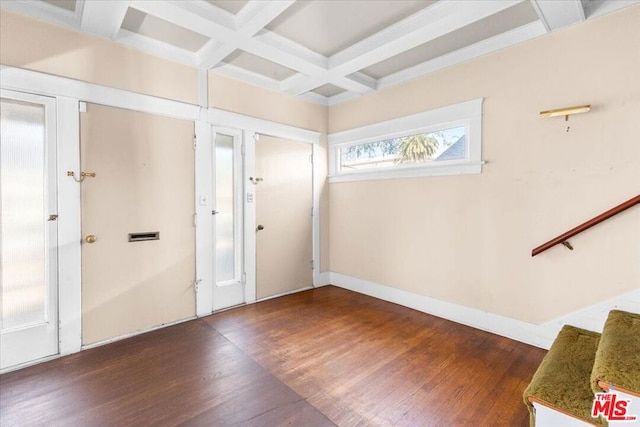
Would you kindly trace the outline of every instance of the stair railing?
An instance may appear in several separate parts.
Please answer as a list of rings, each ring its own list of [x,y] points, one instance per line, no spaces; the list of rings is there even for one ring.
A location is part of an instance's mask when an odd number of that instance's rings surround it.
[[[634,197],[579,225],[539,246],[532,250],[532,257],[537,255],[558,244],[562,244],[572,250],[573,248],[568,241],[568,239],[624,211],[640,203],[640,194]]]

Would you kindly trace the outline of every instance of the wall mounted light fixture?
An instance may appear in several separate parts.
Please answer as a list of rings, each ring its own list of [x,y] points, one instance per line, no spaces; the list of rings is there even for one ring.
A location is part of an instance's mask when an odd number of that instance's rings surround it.
[[[568,121],[568,116],[573,114],[590,112],[591,108],[591,105],[584,105],[580,106],[576,106],[557,109],[545,111],[541,111],[539,117],[542,118],[561,116],[565,116],[565,121]]]

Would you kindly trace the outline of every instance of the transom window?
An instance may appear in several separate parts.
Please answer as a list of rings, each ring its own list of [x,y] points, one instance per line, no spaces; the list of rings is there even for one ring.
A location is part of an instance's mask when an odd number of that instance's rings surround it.
[[[329,135],[330,175],[330,182],[437,175],[480,173],[482,164],[480,144],[481,132],[482,99],[466,102],[363,127]]]

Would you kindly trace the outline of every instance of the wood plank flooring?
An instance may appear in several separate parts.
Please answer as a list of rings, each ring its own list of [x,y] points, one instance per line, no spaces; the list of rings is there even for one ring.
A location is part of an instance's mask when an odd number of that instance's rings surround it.
[[[235,309],[169,327],[0,376],[0,426],[282,426],[372,426],[528,426],[528,414],[520,396],[546,351],[333,286],[329,286]]]

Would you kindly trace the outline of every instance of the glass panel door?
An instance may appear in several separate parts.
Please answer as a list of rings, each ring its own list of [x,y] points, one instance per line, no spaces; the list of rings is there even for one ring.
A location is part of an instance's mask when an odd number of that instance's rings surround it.
[[[6,91],[2,91],[0,102],[0,243],[1,247],[0,264],[2,359],[0,364],[3,368],[57,353],[57,266],[56,262],[57,246],[55,169],[55,99]]]
[[[213,163],[214,180],[213,184],[214,194],[214,209],[215,273],[213,303],[213,309],[217,310],[244,303],[244,290],[242,279],[242,192],[241,184],[242,174],[241,133],[230,130],[216,132],[215,137]]]

